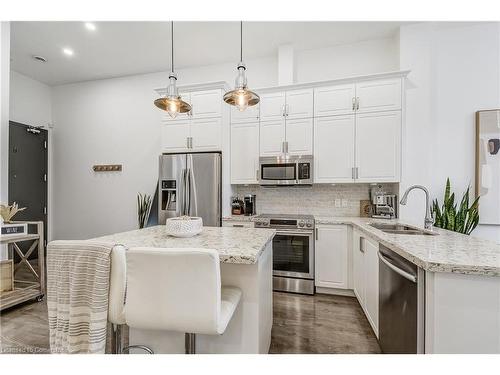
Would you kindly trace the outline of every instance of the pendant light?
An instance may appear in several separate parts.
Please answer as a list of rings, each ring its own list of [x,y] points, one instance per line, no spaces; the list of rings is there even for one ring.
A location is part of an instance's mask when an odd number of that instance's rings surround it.
[[[253,106],[260,102],[260,97],[256,93],[252,91],[247,88],[247,81],[245,73],[246,67],[243,61],[242,52],[242,21],[240,21],[240,61],[237,66],[238,74],[236,78],[235,85],[235,89],[228,92],[224,95],[223,100],[228,104],[236,106],[240,111],[244,111],[248,106]]]
[[[173,21],[171,21],[171,71],[169,75],[169,84],[166,95],[162,97],[155,100],[154,103],[157,107],[168,112],[171,117],[174,118],[176,117],[178,113],[185,113],[190,112],[192,108],[190,104],[182,100],[178,93],[178,90],[176,85],[177,77],[174,71],[174,38]]]

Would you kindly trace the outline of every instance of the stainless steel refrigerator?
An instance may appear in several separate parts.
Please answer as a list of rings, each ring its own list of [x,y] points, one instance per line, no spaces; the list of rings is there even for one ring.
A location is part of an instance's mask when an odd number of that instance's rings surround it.
[[[189,153],[161,154],[159,160],[159,202],[158,220],[159,224],[164,224],[167,218],[185,215],[202,217],[204,226],[221,226],[222,222],[221,208],[222,184],[222,156],[220,152],[204,152],[200,153]]]

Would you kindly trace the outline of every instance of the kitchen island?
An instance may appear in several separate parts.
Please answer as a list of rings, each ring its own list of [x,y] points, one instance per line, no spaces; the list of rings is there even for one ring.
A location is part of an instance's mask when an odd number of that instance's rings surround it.
[[[272,239],[276,232],[271,229],[212,227],[204,227],[202,234],[189,238],[176,238],[167,235],[163,225],[115,234],[94,239],[123,245],[127,247],[184,248],[198,248],[213,249],[219,252],[221,264],[221,279],[223,285],[239,287],[242,291],[242,298],[238,307],[224,334],[219,336],[197,335],[196,346],[196,353],[242,353],[249,354],[268,353],[270,343],[273,318],[272,299]],[[129,329],[129,345],[147,345],[156,353],[184,353],[184,333],[162,331]]]

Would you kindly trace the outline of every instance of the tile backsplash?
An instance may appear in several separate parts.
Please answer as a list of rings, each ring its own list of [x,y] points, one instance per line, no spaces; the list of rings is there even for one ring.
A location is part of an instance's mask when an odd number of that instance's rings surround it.
[[[235,186],[234,192],[238,195],[242,197],[246,194],[256,194],[256,208],[257,214],[267,213],[268,214],[309,214],[317,216],[359,216],[360,206],[360,200],[365,200],[369,199],[369,192],[372,185],[368,184],[318,184],[308,187],[263,187],[256,185],[239,185]],[[386,192],[398,193],[398,184],[381,184]],[[340,200],[340,207],[335,207],[335,200]],[[347,207],[342,207],[342,200],[347,200]]]

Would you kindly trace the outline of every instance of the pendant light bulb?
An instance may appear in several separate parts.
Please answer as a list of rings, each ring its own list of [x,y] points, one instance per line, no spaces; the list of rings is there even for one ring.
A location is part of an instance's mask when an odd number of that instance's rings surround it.
[[[186,113],[190,112],[192,108],[190,104],[182,100],[178,93],[177,86],[176,87],[177,77],[174,71],[174,60],[173,37],[173,21],[171,24],[171,72],[169,75],[169,85],[167,88],[167,92],[165,96],[155,100],[154,103],[157,107],[168,112],[169,116],[174,119],[177,117],[178,113]]]
[[[249,106],[255,105],[260,102],[260,97],[255,93],[247,88],[246,67],[242,59],[242,21],[240,24],[240,61],[237,67],[238,74],[235,81],[235,89],[228,92],[224,95],[223,100],[228,104],[233,105],[237,107],[239,111],[243,111]]]

